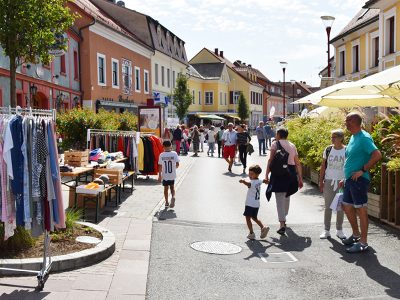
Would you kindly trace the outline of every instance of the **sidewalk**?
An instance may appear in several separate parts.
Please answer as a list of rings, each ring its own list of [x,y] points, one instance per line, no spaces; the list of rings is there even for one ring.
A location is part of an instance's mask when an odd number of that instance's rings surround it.
[[[43,291],[39,293],[34,291],[38,281],[34,276],[26,277],[16,277],[0,278],[0,299],[83,299],[88,300],[93,299],[97,300],[106,299],[145,299],[147,278],[150,255],[150,248],[153,216],[163,204],[163,188],[156,180],[156,175],[147,179],[140,175],[135,182],[135,190],[119,207],[115,208],[110,207],[102,213],[102,220],[99,225],[113,232],[116,239],[116,249],[113,255],[101,263],[85,268],[57,274],[50,274]],[[190,156],[181,156],[181,168],[177,168],[177,179],[176,183],[178,187],[195,162]]]

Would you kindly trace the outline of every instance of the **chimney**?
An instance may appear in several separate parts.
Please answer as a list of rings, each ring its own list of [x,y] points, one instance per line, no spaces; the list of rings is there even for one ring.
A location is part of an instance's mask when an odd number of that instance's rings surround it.
[[[218,48],[215,48],[214,53],[218,56],[219,53]]]
[[[225,53],[222,51],[218,52],[220,53],[220,57],[224,58],[223,54]]]
[[[117,1],[117,3],[116,4],[121,7],[125,7],[125,2],[123,1]]]

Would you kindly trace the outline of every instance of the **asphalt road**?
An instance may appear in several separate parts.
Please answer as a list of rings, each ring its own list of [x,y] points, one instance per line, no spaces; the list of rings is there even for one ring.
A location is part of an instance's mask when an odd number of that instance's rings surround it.
[[[247,241],[247,231],[242,214],[244,207],[246,187],[237,182],[242,176],[242,166],[235,166],[232,174],[227,173],[227,166],[224,160],[210,157],[203,153],[196,161],[189,173],[177,188],[177,200],[175,209],[161,210],[154,219],[149,272],[147,288],[147,299],[347,299],[381,299],[400,298],[400,264],[398,257],[400,246],[400,234],[375,225],[370,226],[370,252],[354,255],[345,253],[345,248],[338,239],[320,240],[319,235],[322,229],[323,212],[322,207],[323,200],[315,187],[308,185],[293,197],[289,214],[287,236],[281,236],[276,233],[278,226],[274,196],[268,204],[263,194],[259,218],[272,229],[265,240]],[[199,252],[189,247],[195,241],[218,241],[231,243],[241,247],[242,252],[232,255],[218,255]],[[249,159],[249,164],[258,163],[265,169],[266,158],[253,154]],[[345,229],[349,232],[347,223]]]

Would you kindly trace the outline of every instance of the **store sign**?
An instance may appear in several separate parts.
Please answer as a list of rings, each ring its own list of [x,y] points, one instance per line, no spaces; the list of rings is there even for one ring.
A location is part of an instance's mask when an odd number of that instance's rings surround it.
[[[57,34],[55,37],[55,42],[51,47],[51,49],[47,52],[51,55],[56,56],[61,56],[65,54],[65,50],[61,49],[64,47],[65,43],[65,38],[63,34]]]

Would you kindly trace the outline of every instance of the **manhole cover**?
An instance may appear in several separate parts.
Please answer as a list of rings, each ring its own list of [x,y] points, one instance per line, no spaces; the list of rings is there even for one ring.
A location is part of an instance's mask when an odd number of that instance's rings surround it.
[[[77,242],[92,244],[97,244],[101,242],[101,240],[95,237],[87,236],[78,236],[76,239]]]
[[[292,253],[288,252],[282,252],[280,253],[258,253],[258,254],[262,260],[263,261],[266,263],[290,263],[299,261],[297,259]]]
[[[192,249],[202,252],[213,254],[218,254],[225,255],[236,254],[240,252],[241,252],[242,248],[236,245],[230,243],[217,241],[202,241],[200,242],[195,242],[190,245]]]

